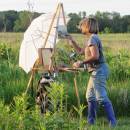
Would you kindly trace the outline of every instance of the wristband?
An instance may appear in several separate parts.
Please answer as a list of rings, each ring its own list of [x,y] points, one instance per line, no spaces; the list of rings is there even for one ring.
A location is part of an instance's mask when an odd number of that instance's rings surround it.
[[[80,67],[83,67],[84,63],[84,61],[80,61]]]

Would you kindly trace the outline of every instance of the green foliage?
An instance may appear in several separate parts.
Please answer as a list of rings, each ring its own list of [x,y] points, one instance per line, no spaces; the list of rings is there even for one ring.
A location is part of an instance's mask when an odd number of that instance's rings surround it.
[[[91,14],[87,16],[85,11],[84,11],[77,13],[71,13],[67,15],[70,17],[70,22],[69,20],[67,27],[68,25],[68,31],[71,33],[78,33],[81,31],[76,28],[76,27],[79,23],[82,18],[87,17],[96,17],[98,20],[99,24],[100,32],[108,31],[108,30],[105,29],[107,28],[111,29],[109,31],[115,33],[120,33],[129,32],[129,27],[130,15],[128,15],[120,16],[120,13],[116,12],[111,12],[113,13],[107,12],[102,12],[98,11],[94,14]],[[32,20],[40,15],[40,13],[34,12],[33,13],[28,11],[21,11],[17,12],[17,11],[10,10],[8,11],[4,11],[0,12],[0,31],[3,32],[21,32],[25,31]]]
[[[79,117],[79,130],[83,130],[86,124],[86,120],[83,119],[83,110],[87,107],[83,105],[81,105],[80,104],[79,109],[74,106],[73,106],[76,112],[78,113]]]
[[[110,28],[106,27],[104,29],[104,33],[108,33],[107,34],[112,32]]]
[[[0,31],[5,31],[3,32],[9,31],[13,31],[14,23],[18,17],[18,15],[17,11],[9,10],[10,11],[6,11],[0,12]]]
[[[48,86],[47,89],[49,94],[48,95],[49,99],[50,97],[50,101],[54,109],[54,112],[56,112],[58,104],[59,106],[59,111],[62,112],[63,110],[63,102],[65,98],[65,96],[64,85],[62,84],[60,84],[56,82],[54,83],[52,83],[50,89]]]
[[[18,12],[13,10],[8,10],[10,11],[4,11],[0,12],[0,32],[6,32],[25,31],[29,24],[31,20],[32,20],[38,16],[40,15],[40,13],[34,12],[32,13],[28,11],[22,11]]]
[[[130,25],[128,25],[127,30],[128,33],[130,33]]]
[[[9,127],[10,124],[9,123],[10,118],[9,115],[9,110],[10,112],[9,106],[4,106],[4,104],[0,99],[0,123],[1,121],[0,125],[0,129],[4,130],[2,129],[7,130],[9,130],[10,125]]]
[[[17,32],[22,32],[26,30],[30,23],[31,22],[29,16],[29,12],[25,11],[19,13],[19,17],[15,22],[14,31]]]
[[[78,30],[76,26],[79,24],[79,23],[81,19],[81,17],[75,13],[70,13],[69,15],[70,19],[70,22],[69,20],[67,27],[68,25],[68,32],[73,33],[78,33],[79,32],[79,28]]]
[[[76,121],[71,120],[72,118],[73,117],[69,117],[69,113],[64,110],[63,112],[64,105],[63,104],[64,95],[63,84],[55,83],[53,85],[52,83],[52,88],[49,89],[49,93],[51,98],[55,98],[55,99],[51,99],[52,100],[52,105],[55,106],[54,108],[55,109],[54,112],[49,112],[49,111],[45,114],[44,115],[40,115],[40,112],[38,107],[37,106],[33,109],[28,109],[29,101],[27,96],[28,95],[22,94],[22,96],[18,96],[14,97],[14,104],[9,107],[5,106],[3,102],[0,102],[0,109],[2,113],[0,115],[0,122],[1,120],[0,128],[3,130],[18,130],[16,129],[23,130],[33,130],[31,129],[38,130],[57,130],[57,129],[61,130],[65,129],[66,130],[70,129],[75,130],[73,129],[77,128]],[[58,100],[60,105],[59,106],[61,108],[57,109],[55,107],[58,107],[58,105],[57,103],[55,96],[57,97],[57,100]],[[57,94],[55,95],[52,94]],[[3,117],[6,116],[5,118]],[[56,91],[57,89],[57,93]]]
[[[110,66],[110,71],[111,69],[110,74],[110,76],[111,80],[116,81],[123,81],[128,78],[129,78],[130,74],[130,70],[128,64],[129,66],[129,61],[130,55],[127,55],[130,53],[128,52],[127,51],[122,49],[122,50],[119,51],[117,55],[113,57],[109,52],[107,55],[107,60]]]
[[[60,65],[65,64],[67,65],[67,63],[68,65],[70,61],[69,56],[69,55],[68,51],[61,48],[57,48],[56,51],[56,53],[54,55],[54,59],[55,63]]]
[[[12,61],[8,62],[8,60],[5,60],[1,59],[3,61],[0,64],[0,91],[1,89],[0,96],[0,97],[2,100],[3,98],[5,103],[9,103],[12,102],[13,97],[17,95],[21,94],[21,92],[25,91],[25,89],[27,85],[26,86],[27,82],[27,78],[28,79],[24,72],[21,70],[20,69],[17,65],[13,64],[12,65]]]
[[[72,48],[68,48],[66,51],[65,47],[66,49],[66,46],[61,47],[63,48],[59,47],[56,49],[56,53],[54,55],[54,60],[55,64],[56,64],[60,66],[64,65],[67,66],[71,66],[73,62],[74,63],[78,58],[80,61],[81,57],[80,55],[78,55],[75,51],[74,52]],[[75,53],[75,55],[71,58],[72,53]]]
[[[1,39],[5,42],[1,42],[0,47],[0,54],[1,58],[0,67],[0,124],[0,130],[62,130],[78,130],[83,128],[93,130],[105,130],[103,129],[109,130],[108,123],[104,118],[99,119],[100,116],[105,116],[102,110],[98,110],[97,123],[93,126],[89,126],[86,121],[85,115],[85,111],[87,107],[85,108],[86,101],[85,96],[86,88],[89,77],[89,75],[87,72],[77,73],[76,79],[80,97],[81,104],[85,104],[78,107],[80,108],[76,107],[77,103],[73,81],[74,73],[60,73],[56,80],[60,82],[52,83],[52,88],[48,89],[51,100],[52,107],[53,111],[48,111],[44,116],[40,114],[39,107],[34,105],[34,101],[33,97],[29,96],[23,94],[26,89],[29,76],[22,71],[18,66],[18,56],[19,44],[15,44],[20,41],[21,35],[10,40],[10,39],[13,34],[8,35],[3,33]],[[121,129],[129,130],[129,126],[130,106],[130,78],[129,80],[130,72],[130,66],[129,39],[129,34],[105,34],[100,35],[104,42],[105,51],[106,59],[109,65],[111,71],[109,79],[107,83],[108,94],[113,104],[115,112],[117,117],[123,116],[124,118],[118,120],[118,126],[114,130],[123,130]],[[69,56],[73,49],[67,45],[64,45],[62,40],[60,46],[63,50],[57,51],[56,58],[58,62],[63,60],[63,63],[70,63]],[[74,35],[80,43],[83,41],[83,37],[80,35]],[[75,60],[77,60],[82,57],[77,57],[71,61],[71,65]],[[125,49],[122,49],[122,43],[123,46],[127,45]],[[34,87],[37,83],[34,80]],[[6,42],[9,44],[2,44]],[[2,39],[4,36],[6,39]],[[7,49],[9,53],[7,55]],[[73,105],[75,106],[73,110]]]
[[[9,60],[11,55],[12,55],[12,51],[10,47],[9,47],[3,43],[0,43],[0,59],[3,60]]]
[[[4,104],[1,100],[0,103],[0,112],[1,110],[0,117],[0,129],[3,130],[58,130],[81,130],[85,129],[96,130],[100,129],[101,130],[108,129],[106,130],[111,130],[107,124],[108,124],[105,119],[99,119],[95,125],[94,126],[90,126],[86,123],[86,119],[82,117],[82,118],[77,119],[71,116],[71,113],[66,112],[60,113],[57,111],[54,113],[52,113],[48,112],[44,115],[39,114],[39,110],[36,106],[33,110],[27,109],[26,109],[28,104],[27,99],[29,98],[25,95],[21,95],[23,96],[18,96],[14,98],[15,104],[17,105],[13,106],[13,105],[9,107],[5,105]],[[118,124],[117,127],[114,128],[114,130],[123,130],[121,129],[129,130],[129,118],[121,118],[118,120]],[[82,104],[78,110],[75,106],[75,110],[79,113],[80,117],[81,117],[84,107]]]

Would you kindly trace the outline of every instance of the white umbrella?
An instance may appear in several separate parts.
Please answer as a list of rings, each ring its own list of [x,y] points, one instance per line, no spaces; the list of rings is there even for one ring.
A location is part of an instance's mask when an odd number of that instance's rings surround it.
[[[54,48],[55,44],[58,40],[57,39],[57,27],[59,27],[61,25],[65,26],[65,23],[63,18],[64,16],[62,9],[63,8],[60,8],[60,12],[56,14],[54,13],[43,14],[32,21],[31,25],[28,28],[24,34],[24,36],[20,49],[19,61],[19,65],[27,74],[33,68],[34,64],[38,58],[38,49],[41,48]],[[53,16],[56,15],[54,19],[53,24],[52,22]],[[49,29],[50,27],[51,23],[52,25],[51,31],[50,29]],[[49,31],[50,30],[50,32],[48,36],[48,33]],[[47,38],[48,37],[48,40]]]

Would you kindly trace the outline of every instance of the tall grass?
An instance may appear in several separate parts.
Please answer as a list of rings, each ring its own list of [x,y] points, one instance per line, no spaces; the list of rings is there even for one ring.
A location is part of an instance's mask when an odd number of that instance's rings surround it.
[[[0,36],[1,37],[0,42],[0,104],[0,123],[1,121],[0,129],[5,130],[13,130],[17,129],[22,130],[27,130],[31,129],[38,130],[46,130],[59,129],[71,130],[85,127],[87,129],[98,130],[100,127],[100,130],[109,129],[104,119],[100,121],[93,127],[85,125],[84,121],[84,117],[82,117],[82,113],[86,114],[87,107],[84,109],[77,107],[77,99],[75,94],[74,83],[74,73],[59,73],[57,80],[61,86],[59,89],[55,83],[52,93],[53,103],[53,108],[55,108],[53,113],[47,113],[44,117],[39,115],[39,109],[32,104],[34,101],[34,97],[26,97],[25,95],[21,95],[25,92],[29,76],[23,72],[23,70],[19,68],[18,63],[19,50],[22,34],[12,34],[10,33],[6,34],[2,33]],[[114,109],[118,117],[125,116],[130,116],[130,63],[130,37],[129,39],[130,34],[116,34],[105,35],[101,34],[100,36],[103,42],[104,50],[106,58],[110,68],[110,74],[109,79],[107,83],[108,94],[114,106]],[[56,62],[65,63],[69,65],[77,59],[81,59],[84,57],[77,56],[74,60],[70,62],[69,55],[73,50],[68,44],[61,40],[58,46],[58,50],[56,54]],[[86,101],[85,96],[87,84],[90,75],[86,72],[77,72],[76,75],[77,84],[79,92],[81,105],[82,104],[86,105]],[[128,122],[126,122],[126,126],[121,123],[123,119],[119,120],[119,124],[122,127],[117,127],[118,130],[123,129],[127,130],[127,126]],[[80,35],[73,35],[79,42],[84,42],[83,37]],[[37,75],[39,78],[40,74],[37,72],[36,77],[34,84],[34,88],[37,84]],[[76,112],[80,112],[79,117],[75,114],[73,106],[74,104]],[[57,111],[56,105],[60,103],[60,111]],[[98,115],[105,115],[101,109],[98,113]],[[57,90],[60,95],[57,95]],[[55,98],[53,96],[56,95]],[[32,106],[32,108],[29,107]]]

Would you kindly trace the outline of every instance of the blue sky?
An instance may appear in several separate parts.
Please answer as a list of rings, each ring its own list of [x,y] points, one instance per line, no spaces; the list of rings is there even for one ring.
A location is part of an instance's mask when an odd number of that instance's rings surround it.
[[[102,11],[100,12],[106,11],[111,12],[115,11],[120,13],[122,15],[130,15],[130,0],[30,0],[30,4],[31,3],[32,3],[34,8],[33,10],[39,12],[52,12],[55,8],[58,2],[63,2],[65,11],[66,13],[73,12],[86,11],[89,16],[89,14],[93,14],[97,11]],[[27,3],[29,0],[0,0],[0,11],[7,10],[27,10],[28,8]]]

